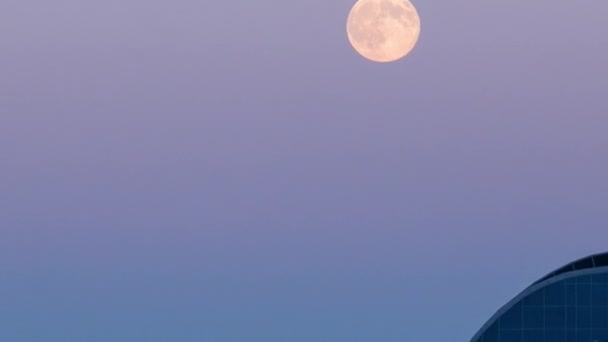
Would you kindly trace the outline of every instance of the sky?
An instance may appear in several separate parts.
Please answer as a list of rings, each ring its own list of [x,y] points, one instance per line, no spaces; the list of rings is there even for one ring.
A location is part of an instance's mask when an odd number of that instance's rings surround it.
[[[408,57],[393,64],[371,63],[355,53],[348,43],[344,27],[354,0],[259,1],[127,0],[2,0],[0,12],[0,340],[20,342],[123,341],[271,342],[468,341],[495,311],[533,281],[571,260],[608,249],[608,152],[608,99],[606,1],[524,0],[416,0],[423,27],[418,45]]]

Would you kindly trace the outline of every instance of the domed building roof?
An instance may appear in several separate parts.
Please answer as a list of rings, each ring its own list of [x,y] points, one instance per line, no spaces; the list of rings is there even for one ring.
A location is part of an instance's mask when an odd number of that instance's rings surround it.
[[[608,342],[608,252],[585,257],[567,264],[551,272],[533,283],[499,309],[482,327],[471,340],[471,342],[494,342],[515,341],[519,342],[556,341],[573,341]]]
[[[579,259],[559,268],[543,277],[535,282],[530,286],[532,286],[559,275],[570,272],[593,268],[600,267],[604,267],[608,266],[608,252],[593,255],[583,258]]]

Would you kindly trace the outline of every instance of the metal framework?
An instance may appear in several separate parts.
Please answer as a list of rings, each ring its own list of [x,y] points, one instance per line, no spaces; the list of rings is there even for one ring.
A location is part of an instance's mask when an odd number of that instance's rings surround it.
[[[477,342],[486,331],[500,317],[520,301],[527,296],[544,287],[563,280],[584,275],[589,275],[608,272],[608,252],[590,256],[577,260],[557,269],[538,280],[528,287],[518,295],[498,310],[482,327],[474,336],[470,342]]]

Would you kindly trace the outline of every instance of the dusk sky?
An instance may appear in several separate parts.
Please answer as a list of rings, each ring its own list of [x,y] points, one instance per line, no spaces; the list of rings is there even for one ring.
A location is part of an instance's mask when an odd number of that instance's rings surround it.
[[[416,0],[423,28],[416,48],[405,58],[394,63],[373,63],[356,54],[346,36],[346,18],[355,0],[197,0],[53,0],[1,0],[0,5],[0,341],[17,342],[370,342],[467,341],[497,309],[536,279],[571,260],[608,249],[608,52],[607,1],[523,0]]]

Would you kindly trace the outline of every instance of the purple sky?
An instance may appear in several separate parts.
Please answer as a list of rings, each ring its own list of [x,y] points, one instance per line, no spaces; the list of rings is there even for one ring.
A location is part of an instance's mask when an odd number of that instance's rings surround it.
[[[0,10],[0,341],[74,341],[337,342],[467,341],[499,307],[533,281],[567,261],[608,249],[608,95],[607,1],[523,0],[416,1],[423,25],[418,46],[408,58],[393,64],[373,64],[358,56],[348,44],[344,25],[353,0],[276,1],[2,0]]]

